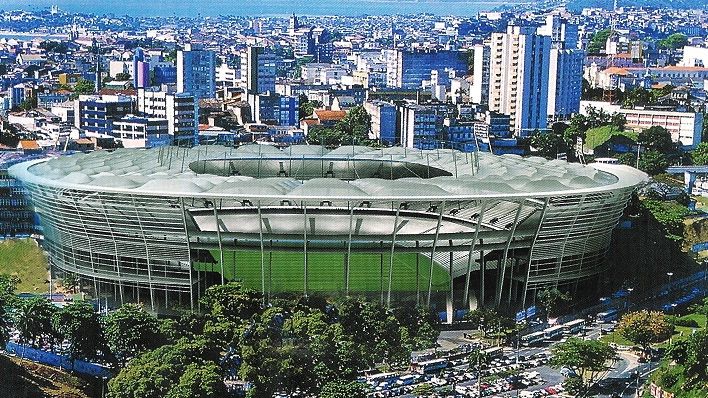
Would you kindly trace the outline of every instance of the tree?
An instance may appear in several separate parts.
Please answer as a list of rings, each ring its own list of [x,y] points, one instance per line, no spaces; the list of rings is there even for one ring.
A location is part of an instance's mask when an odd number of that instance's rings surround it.
[[[164,336],[161,335],[157,318],[146,312],[140,305],[134,304],[125,304],[117,310],[107,315],[104,320],[104,329],[107,342],[110,349],[120,362],[124,364],[128,360],[145,351],[156,348],[164,343]]]
[[[491,333],[499,333],[510,328],[514,328],[515,322],[510,318],[506,317],[491,309],[479,308],[464,315],[463,320],[470,323],[470,327],[480,329],[484,336]]]
[[[116,74],[115,79],[117,81],[124,81],[131,80],[131,75],[128,73],[122,72]]]
[[[592,36],[589,44],[588,45],[587,50],[589,54],[598,54],[604,51],[606,44],[608,38],[610,37],[611,31],[610,29],[604,29],[597,32]]]
[[[584,340],[572,337],[567,340],[554,346],[551,350],[552,354],[549,362],[551,366],[558,368],[566,367],[574,371],[576,375],[580,376],[583,381],[583,390],[587,390],[594,382],[599,373],[608,369],[608,362],[614,359],[616,354],[614,349],[607,344],[597,340]]]
[[[620,319],[616,330],[626,339],[640,346],[646,352],[652,343],[658,343],[667,339],[673,334],[674,326],[669,323],[663,313],[656,311],[643,310],[626,314]]]
[[[115,398],[178,398],[191,396],[220,398],[226,395],[221,372],[216,363],[217,355],[201,340],[185,340],[172,345],[166,345],[144,353],[136,357],[111,380],[108,385],[108,398]]]
[[[547,317],[550,317],[556,314],[558,307],[561,303],[568,302],[571,300],[571,296],[567,293],[561,292],[558,288],[554,287],[552,288],[548,288],[543,290],[538,293],[537,298],[541,304],[545,311]]]
[[[56,333],[53,328],[51,320],[53,315],[58,311],[57,307],[53,305],[46,299],[42,297],[34,297],[19,301],[16,307],[14,323],[20,334],[21,340],[35,346],[45,343],[53,344]]]
[[[79,79],[75,86],[73,90],[74,92],[73,96],[83,95],[90,94],[94,93],[95,89],[94,83],[89,80]]]
[[[565,379],[562,383],[563,388],[569,393],[575,395],[579,394],[583,389],[584,385],[583,378],[575,376],[570,376]]]
[[[322,388],[318,397],[321,398],[364,398],[367,396],[367,392],[365,388],[361,383],[354,381],[335,380],[327,383]]]
[[[654,150],[649,150],[644,152],[640,155],[639,162],[639,169],[651,175],[655,175],[660,174],[665,172],[667,167],[669,166],[669,162],[666,156],[662,153],[658,151]]]
[[[214,363],[208,363],[206,364],[192,364],[188,365],[178,382],[165,396],[167,398],[215,398],[227,396],[226,388],[219,367]]]
[[[624,99],[623,106],[632,108],[636,106],[642,106],[651,103],[653,98],[650,91],[642,87],[636,87],[629,92]]]
[[[556,159],[559,154],[567,154],[571,148],[570,144],[564,136],[551,131],[547,132],[543,132],[536,130],[530,135],[530,143],[537,155],[541,156],[547,159]]]
[[[75,302],[61,309],[53,315],[52,322],[55,329],[61,337],[69,342],[69,356],[73,359],[95,359],[100,351],[105,353],[107,348],[101,325],[99,316],[95,311],[92,305],[87,302]]]
[[[16,276],[4,274],[0,274],[0,346],[5,346],[9,337],[10,326],[12,323],[12,315],[6,309],[13,307],[17,300],[16,296],[14,294],[17,286],[20,282],[20,279]]]
[[[690,156],[693,164],[698,165],[708,165],[708,143],[702,142],[698,144],[695,150],[691,152]]]
[[[674,50],[682,48],[688,44],[688,37],[680,33],[675,33],[668,36],[668,37],[657,42],[658,47],[665,49],[669,49]]]
[[[314,100],[309,100],[306,94],[300,94],[299,99],[299,119],[303,119],[312,115],[315,109],[320,108],[323,106],[322,102]]]
[[[653,126],[644,130],[638,134],[637,142],[641,144],[643,147],[661,152],[665,154],[675,151],[676,147],[669,132],[664,127],[658,126]]]
[[[230,320],[237,320],[248,319],[260,311],[263,298],[260,292],[243,287],[239,282],[231,282],[224,285],[218,285],[208,288],[200,301],[205,305],[208,312],[215,316],[224,317]]]
[[[80,281],[78,275],[74,273],[66,273],[62,279],[62,285],[67,289],[73,293],[76,293],[80,285]]]
[[[705,383],[708,378],[708,329],[702,329],[693,333],[685,340],[677,340],[672,343],[667,353],[667,356],[681,366],[687,383],[686,387],[691,388],[698,385],[701,381]]]

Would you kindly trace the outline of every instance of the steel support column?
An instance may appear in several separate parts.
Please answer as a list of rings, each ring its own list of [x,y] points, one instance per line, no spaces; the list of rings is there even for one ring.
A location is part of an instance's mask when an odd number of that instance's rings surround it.
[[[432,284],[433,270],[435,262],[434,259],[435,253],[437,246],[439,233],[444,212],[446,203],[444,200],[440,205],[440,210],[438,219],[436,227],[435,235],[431,252],[430,263],[428,286],[427,305],[429,306],[431,301],[432,289]],[[429,162],[429,156],[428,159]]]
[[[501,262],[500,269],[497,270],[499,275],[498,283],[497,288],[497,293],[495,301],[495,307],[497,308],[500,306],[502,297],[502,291],[504,283],[504,279],[506,267],[508,256],[509,248],[513,239],[518,223],[522,209],[523,209],[524,201],[522,200],[519,204],[508,239],[507,240],[507,244],[504,250],[503,255]]]
[[[469,287],[471,276],[471,272],[472,258],[478,237],[480,228],[483,221],[484,214],[488,203],[488,201],[484,200],[477,220],[477,224],[470,246],[465,283],[464,295],[463,302],[465,306],[469,305]]]

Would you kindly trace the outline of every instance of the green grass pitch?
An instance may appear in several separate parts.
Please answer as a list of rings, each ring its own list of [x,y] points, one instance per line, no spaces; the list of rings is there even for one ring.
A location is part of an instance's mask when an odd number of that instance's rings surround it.
[[[295,292],[302,292],[304,288],[304,253],[275,251],[265,253],[264,258],[265,282],[266,290],[272,293]],[[362,253],[352,253],[350,263],[350,291],[368,293],[387,291],[389,275],[390,254]],[[345,253],[309,252],[307,260],[308,266],[308,291],[336,293],[345,291]],[[224,277],[228,280],[240,280],[246,287],[258,290],[262,289],[261,268],[261,256],[259,251],[224,251]],[[416,253],[396,253],[394,256],[391,291],[396,292],[416,292]],[[430,259],[422,254],[418,256],[418,282],[420,291],[427,291],[430,272]],[[449,289],[449,276],[446,269],[437,264],[433,268],[433,291],[444,291]],[[221,272],[219,251],[210,252],[217,263],[194,263],[194,268],[203,271]]]

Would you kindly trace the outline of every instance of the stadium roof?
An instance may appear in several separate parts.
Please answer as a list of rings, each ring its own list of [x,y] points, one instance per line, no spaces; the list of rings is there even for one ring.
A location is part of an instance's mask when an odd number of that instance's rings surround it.
[[[471,154],[447,149],[423,150],[395,147],[378,149],[359,146],[345,146],[333,150],[313,145],[296,145],[282,150],[272,146],[255,144],[232,148],[213,146],[200,146],[189,149],[173,147],[146,149],[123,149],[75,154],[52,159],[37,160],[16,165],[9,170],[12,175],[28,183],[71,189],[180,197],[186,196],[283,200],[333,199],[356,200],[424,200],[525,197],[544,197],[606,191],[636,186],[646,180],[646,174],[627,166],[600,164],[583,165],[534,157],[523,158],[517,155],[497,156],[485,153]]]

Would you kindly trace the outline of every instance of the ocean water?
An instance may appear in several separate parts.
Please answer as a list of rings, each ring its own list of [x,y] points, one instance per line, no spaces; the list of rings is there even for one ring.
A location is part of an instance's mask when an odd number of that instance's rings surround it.
[[[523,2],[529,0],[492,0],[488,1],[476,0],[469,1],[459,0],[259,0],[255,1],[247,0],[114,0],[0,0],[0,10],[41,10],[56,4],[60,9],[70,12],[84,12],[96,14],[107,14],[141,16],[214,16],[219,15],[264,16],[286,15],[293,13],[300,15],[337,15],[348,16],[427,13],[442,15],[472,16],[482,11],[489,11],[499,6]]]

